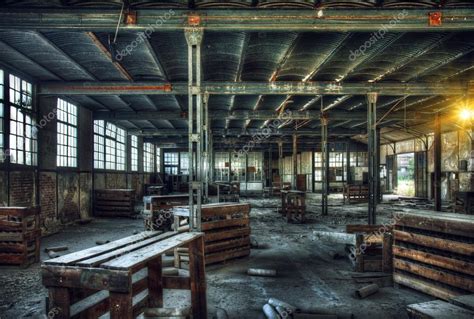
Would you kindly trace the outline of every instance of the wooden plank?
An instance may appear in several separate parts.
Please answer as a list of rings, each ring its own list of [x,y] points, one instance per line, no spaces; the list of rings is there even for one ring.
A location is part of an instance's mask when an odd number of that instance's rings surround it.
[[[462,319],[470,319],[474,318],[474,312],[446,302],[440,300],[431,301],[417,304],[412,304],[407,306],[407,311],[412,318],[441,319],[451,318]]]
[[[427,267],[423,265],[395,258],[394,261],[394,268],[412,273],[435,281],[444,283],[449,285],[455,287],[469,291],[474,293],[474,280],[468,278],[463,276],[459,276],[449,273]]]
[[[456,253],[472,257],[474,257],[474,244],[465,243],[461,242],[428,236],[419,234],[416,234],[398,230],[393,231],[395,242],[400,241],[407,242],[423,246]]]
[[[248,218],[235,218],[233,219],[228,219],[213,221],[207,222],[203,222],[202,225],[202,231],[207,231],[222,228],[238,226],[248,226],[250,222]]]
[[[205,271],[204,248],[204,241],[202,237],[198,237],[189,243],[189,268],[191,287],[191,302],[193,318],[207,318],[206,280]]]
[[[247,256],[251,254],[250,246],[244,247],[246,246],[242,247],[237,248],[239,249],[228,250],[206,255],[206,263],[207,265],[219,262],[221,262],[236,258]]]
[[[456,305],[469,310],[474,311],[474,294],[470,294],[472,295],[466,295],[454,297],[455,298],[450,299],[450,302]]]
[[[205,251],[207,255],[210,253],[226,250],[233,248],[245,246],[245,247],[250,246],[250,239],[247,235],[247,237],[244,237],[225,241],[221,242],[215,242],[208,244],[205,245]]]
[[[171,289],[186,290],[190,290],[191,288],[190,278],[189,277],[181,276],[164,276],[162,277],[163,287],[165,289]]]
[[[110,319],[134,319],[133,310],[133,298],[131,292],[126,293],[110,292]]]
[[[40,208],[38,207],[16,207],[11,206],[7,207],[0,207],[0,216],[12,216],[16,217],[25,218],[30,216],[37,215],[39,214]]]
[[[346,233],[352,233],[350,234],[357,233],[372,233],[385,232],[390,231],[392,227],[391,226],[381,225],[376,225],[356,224],[348,224],[350,225],[346,225]]]
[[[416,211],[418,212],[400,213],[396,225],[399,226],[404,226],[449,234],[457,235],[472,238],[474,238],[474,216],[462,214],[448,213],[432,212]]]
[[[396,246],[396,244],[393,248],[393,254],[400,257],[407,258],[412,260],[439,267],[463,273],[474,276],[474,263],[471,263],[457,259],[453,259],[448,257],[437,255],[432,253]]]
[[[48,266],[42,265],[42,275],[43,285],[47,287],[63,287],[83,289],[106,290],[122,292],[130,291],[132,285],[130,273],[126,271],[118,271],[93,268],[87,268],[83,269],[72,266]]]
[[[69,290],[65,288],[55,287],[50,287],[48,291],[49,297],[49,310],[48,314],[54,314],[54,318],[61,319],[66,319],[70,318],[70,295]]]
[[[246,236],[250,235],[250,228],[246,227],[244,228],[233,229],[229,230],[216,232],[211,232],[205,233],[205,241],[206,243],[215,241],[238,237]]]
[[[127,237],[105,244],[69,254],[56,258],[42,262],[46,265],[63,265],[72,264],[79,261],[97,256],[125,246],[131,244],[162,234],[162,231],[147,231],[131,236]]]
[[[440,299],[448,300],[454,297],[458,296],[463,294],[453,289],[439,286],[434,283],[401,273],[394,271],[393,278],[394,282],[408,287],[422,292]]]
[[[182,233],[175,236],[131,252],[126,255],[113,259],[105,263],[101,264],[101,268],[121,270],[129,270],[140,266],[146,263],[156,256],[160,255],[169,250],[186,244],[195,239],[201,237],[204,233]]]
[[[393,235],[390,233],[384,233],[383,237],[382,256],[382,271],[387,272],[392,272],[393,266]]]
[[[103,314],[107,312],[109,307],[109,293],[107,290],[103,290],[94,293],[75,303],[70,306],[70,314],[72,318],[76,317],[81,318],[96,318]]]
[[[174,236],[176,234],[173,232],[168,232],[163,234],[129,245],[98,256],[75,263],[76,265],[84,267],[91,267],[96,266],[107,261],[123,255],[146,246],[152,244],[170,237]]]
[[[163,294],[162,271],[162,265],[161,254],[158,257],[148,262],[147,267],[148,265],[148,291],[149,295],[148,300],[148,307],[153,308],[158,308],[163,307]]]

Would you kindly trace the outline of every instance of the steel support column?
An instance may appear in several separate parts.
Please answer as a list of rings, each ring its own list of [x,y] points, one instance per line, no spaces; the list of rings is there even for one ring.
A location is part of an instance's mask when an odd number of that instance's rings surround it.
[[[268,180],[267,178],[268,184],[265,186],[269,187],[272,187],[272,151],[272,144],[269,144],[268,155],[268,170],[267,175],[268,173]]]
[[[372,225],[376,224],[376,209],[378,198],[377,192],[378,176],[378,170],[377,163],[378,165],[377,154],[377,140],[376,117],[376,111],[377,93],[369,93],[367,96],[367,121],[368,143],[368,150],[369,172],[369,194],[368,217],[368,224]]]
[[[321,117],[321,150],[322,174],[322,215],[328,215],[328,206],[329,184],[329,162],[328,127],[328,119],[324,113]]]
[[[441,199],[441,123],[440,118],[438,113],[435,117],[434,134],[434,191],[435,211],[441,211],[442,202]]]
[[[203,115],[204,122],[202,127],[203,135],[203,152],[202,157],[203,163],[202,168],[203,166],[203,173],[202,171],[204,182],[204,198],[205,202],[208,202],[209,196],[209,181],[210,159],[210,153],[209,149],[210,141],[210,127],[208,107],[209,94],[205,93],[203,97],[203,109],[204,117]]]
[[[278,155],[279,153],[278,161],[279,175],[281,180],[280,181],[282,184],[283,180],[283,143],[284,142],[280,141],[278,143]]]
[[[188,144],[189,166],[189,196],[190,228],[191,231],[201,231],[201,208],[203,184],[202,180],[203,174],[203,159],[202,155],[203,151],[203,110],[203,97],[201,87],[201,46],[203,35],[203,28],[185,28],[185,35],[188,46]]]
[[[381,183],[380,176],[380,143],[381,139],[380,132],[380,127],[376,127],[376,147],[375,151],[376,153],[375,157],[376,161],[376,175],[377,179],[376,184],[376,193],[377,203],[381,203],[382,201]]]
[[[291,144],[293,145],[292,152],[293,150],[292,157],[292,165],[293,163],[292,170],[292,189],[295,190],[297,189],[297,184],[296,186],[297,180],[297,165],[298,167],[297,158],[297,135],[295,134],[293,134],[293,140],[292,138],[293,143]]]

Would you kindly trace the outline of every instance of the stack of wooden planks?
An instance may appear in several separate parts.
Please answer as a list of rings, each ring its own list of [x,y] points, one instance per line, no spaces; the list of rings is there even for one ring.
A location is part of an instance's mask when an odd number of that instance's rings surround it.
[[[202,230],[205,234],[204,238],[205,242],[205,258],[206,264],[210,264],[227,261],[236,258],[247,256],[250,254],[250,222],[249,217],[250,209],[250,204],[244,203],[217,203],[202,205],[201,213],[202,223]],[[179,231],[187,231],[190,226],[180,226],[182,218],[189,218],[189,208],[185,206],[173,208],[175,219],[175,229],[179,229]]]
[[[39,261],[40,241],[41,232],[39,224],[40,208],[13,207],[0,207],[0,264],[5,264],[18,265],[24,267]]]
[[[108,217],[130,217],[135,215],[134,202],[135,195],[133,189],[99,189],[95,190],[94,205],[94,212],[95,216]]]
[[[345,204],[347,200],[348,204],[349,203],[363,202],[368,201],[369,192],[368,187],[368,185],[364,184],[348,184],[344,186],[343,196],[343,200]]]
[[[162,230],[164,229],[169,230],[167,227],[172,225],[174,221],[172,217],[172,207],[180,205],[184,205],[189,202],[189,194],[174,194],[172,195],[160,195],[146,196],[143,198],[144,204],[143,216],[144,218],[145,230]]]
[[[394,236],[393,254],[394,258],[394,282],[412,288],[441,299],[447,300],[457,296],[474,292],[474,216],[450,213],[444,213],[428,211],[399,213],[393,232]]]
[[[42,266],[42,276],[43,284],[49,291],[49,301],[47,313],[49,318],[98,318],[102,316],[109,318],[124,319],[138,318],[148,308],[163,310],[163,289],[182,289],[191,291],[191,302],[193,318],[207,318],[205,267],[203,257],[203,234],[195,232],[178,234],[177,232],[145,232],[105,244],[45,261]],[[190,254],[189,273],[182,272],[169,275],[163,268],[164,262],[162,257],[168,251],[183,246],[189,249]]]
[[[240,182],[236,182],[224,183],[218,182],[220,183],[216,183],[217,187],[218,202],[239,202],[240,200]]]

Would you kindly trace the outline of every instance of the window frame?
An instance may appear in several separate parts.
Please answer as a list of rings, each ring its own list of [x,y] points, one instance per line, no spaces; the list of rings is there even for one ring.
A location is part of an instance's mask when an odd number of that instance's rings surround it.
[[[94,170],[118,171],[123,172],[127,170],[127,131],[123,128],[113,123],[101,120],[94,120]]]
[[[66,168],[78,168],[78,136],[79,110],[78,106],[68,102],[62,99],[58,98],[57,103],[56,115],[57,119],[57,150],[56,154],[57,162],[57,167]],[[65,163],[61,163],[65,159]]]

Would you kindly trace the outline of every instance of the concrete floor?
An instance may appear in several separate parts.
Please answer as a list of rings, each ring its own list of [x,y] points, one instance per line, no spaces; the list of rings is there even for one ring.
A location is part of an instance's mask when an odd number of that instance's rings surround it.
[[[321,216],[317,204],[320,195],[308,194],[309,207],[308,222],[304,224],[287,224],[274,208],[278,205],[278,199],[242,199],[252,204],[251,220],[252,236],[261,244],[268,245],[266,249],[253,249],[250,257],[207,267],[208,299],[210,319],[216,307],[226,309],[230,318],[263,318],[261,308],[269,298],[274,297],[283,300],[303,309],[326,309],[331,311],[354,314],[356,318],[407,318],[405,308],[408,304],[422,302],[435,299],[406,288],[396,289],[392,287],[382,288],[377,294],[362,300],[353,297],[354,290],[366,284],[357,284],[352,277],[351,265],[347,258],[333,260],[328,253],[331,249],[344,253],[344,246],[333,245],[329,246],[317,241],[312,234],[312,230],[324,230],[343,231],[345,224],[366,223],[367,205],[343,205],[340,196],[334,194],[330,199],[329,216]],[[44,312],[44,302],[47,292],[41,284],[40,268],[37,264],[25,269],[20,269],[13,267],[0,267],[0,318],[46,318]],[[67,228],[59,233],[42,239],[42,248],[50,246],[67,245],[72,252],[94,246],[96,240],[113,240],[132,235],[134,231],[141,231],[143,226],[141,219],[97,219],[87,225],[75,225]],[[174,306],[181,305],[189,301],[189,296],[183,292],[165,292],[165,306]],[[279,275],[275,278],[246,276],[246,271],[249,267],[277,269]],[[393,212],[401,210],[389,204],[381,204],[378,209],[379,213],[378,223],[388,223]],[[43,251],[40,259],[45,260],[49,258]]]

